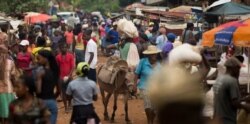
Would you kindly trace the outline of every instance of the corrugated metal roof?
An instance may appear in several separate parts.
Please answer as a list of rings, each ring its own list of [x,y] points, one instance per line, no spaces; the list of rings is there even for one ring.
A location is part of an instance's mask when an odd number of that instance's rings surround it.
[[[173,12],[162,11],[152,10],[153,11],[145,10],[141,10],[145,13],[147,13],[159,15],[166,17],[172,17],[183,18],[184,20],[184,16],[188,13]]]

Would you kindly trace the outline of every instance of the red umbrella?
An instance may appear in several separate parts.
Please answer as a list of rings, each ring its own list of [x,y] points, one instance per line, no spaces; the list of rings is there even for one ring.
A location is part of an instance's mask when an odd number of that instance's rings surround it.
[[[51,16],[44,14],[39,14],[37,15],[29,16],[28,19],[29,17],[28,21],[29,19],[29,23],[34,24],[34,23],[45,22],[49,20],[50,18],[51,20]]]

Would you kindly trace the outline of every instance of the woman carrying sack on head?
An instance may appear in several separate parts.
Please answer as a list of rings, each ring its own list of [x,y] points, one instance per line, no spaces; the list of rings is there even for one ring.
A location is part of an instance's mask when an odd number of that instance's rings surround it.
[[[122,40],[120,42],[113,45],[108,46],[108,49],[112,49],[115,48],[119,50],[121,59],[127,61],[128,64],[131,69],[133,70],[134,67],[138,64],[140,60],[138,51],[137,47],[135,43],[133,43],[133,38],[138,36],[138,32],[136,28],[132,22],[123,19],[118,21],[117,28],[118,32],[122,35],[120,35]]]

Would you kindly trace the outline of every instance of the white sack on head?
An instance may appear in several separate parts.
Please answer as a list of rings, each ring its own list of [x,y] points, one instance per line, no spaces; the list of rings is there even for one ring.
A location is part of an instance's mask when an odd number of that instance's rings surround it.
[[[139,35],[137,29],[132,21],[129,21],[125,19],[120,19],[117,24],[117,31],[122,35],[124,34],[125,36],[131,38],[138,37]]]
[[[169,63],[170,65],[174,65],[179,64],[183,62],[198,63],[202,61],[202,57],[201,57],[200,53],[198,53],[195,49],[194,51],[194,47],[188,44],[184,44],[182,45],[177,47],[172,50],[169,55]]]

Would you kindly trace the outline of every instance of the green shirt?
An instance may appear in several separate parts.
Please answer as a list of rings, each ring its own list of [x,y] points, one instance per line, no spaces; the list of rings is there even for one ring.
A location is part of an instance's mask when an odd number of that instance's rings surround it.
[[[119,48],[120,52],[121,59],[126,61],[127,59],[128,54],[130,46],[130,44],[128,41],[127,44],[126,42],[124,46]]]

